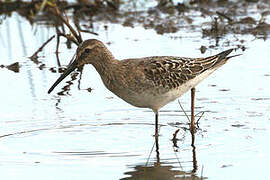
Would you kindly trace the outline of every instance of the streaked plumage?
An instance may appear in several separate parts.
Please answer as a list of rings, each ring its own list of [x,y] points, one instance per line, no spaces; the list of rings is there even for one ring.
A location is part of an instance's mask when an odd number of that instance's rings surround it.
[[[68,68],[47,92],[49,93],[71,72],[78,67],[87,64],[92,64],[100,75],[105,86],[112,92],[125,101],[137,107],[150,108],[157,114],[160,108],[179,97],[180,96],[190,89],[194,87],[200,82],[221,66],[227,62],[227,60],[234,56],[227,57],[234,50],[232,49],[220,53],[216,55],[205,58],[191,58],[168,56],[156,56],[141,58],[127,59],[119,61],[115,58],[102,42],[94,39],[90,39],[83,42],[78,48],[76,54],[76,58]]]

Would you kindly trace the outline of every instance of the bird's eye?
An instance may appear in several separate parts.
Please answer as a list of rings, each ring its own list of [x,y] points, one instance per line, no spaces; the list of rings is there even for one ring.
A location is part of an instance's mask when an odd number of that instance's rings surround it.
[[[88,54],[89,52],[90,54],[90,49],[88,48],[86,48],[84,52]]]

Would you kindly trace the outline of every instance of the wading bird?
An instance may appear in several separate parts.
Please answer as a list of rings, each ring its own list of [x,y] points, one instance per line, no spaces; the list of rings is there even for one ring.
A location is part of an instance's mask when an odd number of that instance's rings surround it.
[[[104,84],[109,90],[122,99],[133,106],[152,109],[155,114],[155,135],[158,136],[158,113],[160,108],[179,97],[192,88],[193,88],[200,82],[221,66],[225,64],[227,60],[238,55],[228,56],[234,49],[227,50],[216,55],[204,58],[192,58],[169,56],[156,56],[140,58],[136,58],[121,60],[117,60],[101,41],[94,39],[90,39],[82,42],[77,49],[75,58],[67,68],[65,72],[59,77],[49,90],[48,94],[68,75],[77,68],[87,64],[92,64],[99,74]]]

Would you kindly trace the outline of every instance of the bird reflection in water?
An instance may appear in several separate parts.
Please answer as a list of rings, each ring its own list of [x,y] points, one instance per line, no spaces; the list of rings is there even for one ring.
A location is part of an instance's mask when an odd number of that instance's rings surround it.
[[[155,146],[156,157],[155,161],[153,165],[149,165],[147,160],[147,163],[143,165],[137,165],[135,166],[133,171],[126,172],[125,175],[129,175],[131,177],[127,177],[120,179],[123,180],[139,180],[144,179],[163,180],[167,180],[171,179],[176,180],[184,180],[182,179],[189,180],[201,180],[205,178],[197,176],[196,175],[197,169],[198,169],[196,157],[196,149],[195,145],[192,145],[192,158],[193,166],[192,170],[188,171],[178,170],[176,169],[178,168],[172,165],[168,165],[168,162],[162,162],[162,159],[160,159],[159,144],[159,136],[155,136],[155,142],[153,146],[154,148]],[[195,138],[194,133],[192,137],[193,138]],[[181,169],[182,169],[180,162],[179,162]],[[179,161],[178,157],[177,160]]]

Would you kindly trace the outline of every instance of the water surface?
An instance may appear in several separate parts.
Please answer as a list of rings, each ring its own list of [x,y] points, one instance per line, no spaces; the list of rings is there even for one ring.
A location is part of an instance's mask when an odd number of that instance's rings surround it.
[[[270,136],[269,130],[270,90],[269,82],[270,78],[270,70],[269,66],[270,52],[269,40],[257,39],[250,35],[240,36],[246,40],[246,51],[237,51],[243,55],[233,59],[197,86],[196,91],[196,112],[206,111],[199,123],[200,130],[196,133],[195,149],[190,146],[191,140],[190,132],[186,130],[188,121],[176,100],[163,107],[160,113],[161,135],[158,140],[153,137],[154,131],[154,114],[150,110],[136,108],[124,102],[105,88],[98,74],[92,66],[88,65],[83,70],[79,91],[78,86],[79,75],[72,75],[76,78],[67,93],[62,88],[71,83],[71,76],[67,77],[51,94],[47,94],[48,89],[61,73],[52,73],[51,68],[57,69],[57,64],[55,56],[56,41],[51,41],[40,54],[39,64],[32,62],[28,57],[32,55],[41,44],[54,34],[54,29],[42,26],[32,26],[15,13],[0,25],[1,39],[1,64],[8,65],[19,61],[20,67],[18,74],[5,68],[0,69],[1,92],[0,114],[0,174],[3,179],[128,179],[141,179],[145,178],[154,179],[198,179],[202,178],[213,179],[265,179],[270,178],[267,164],[270,159],[269,154],[270,145],[267,140]],[[202,45],[210,45],[216,43],[210,39],[201,37],[201,32],[180,31],[174,34],[159,35],[153,30],[146,30],[139,26],[134,28],[126,27],[116,24],[110,24],[106,31],[100,23],[98,36],[83,33],[83,39],[97,38],[105,43],[115,56],[119,59],[157,55],[171,55],[191,57],[209,56],[232,47],[235,36],[229,35],[219,40],[221,45],[213,49],[209,49],[202,55],[199,49]],[[67,65],[76,50],[75,45],[69,50],[62,44],[59,55],[62,65]],[[190,102],[190,91],[178,99],[189,114]],[[176,148],[171,139],[179,127],[177,146]],[[228,40],[232,41],[232,45],[225,45]],[[91,93],[84,89],[92,88]],[[21,30],[14,27],[24,26]],[[44,68],[39,68],[42,64],[46,64]],[[57,95],[60,91],[65,95]]]

